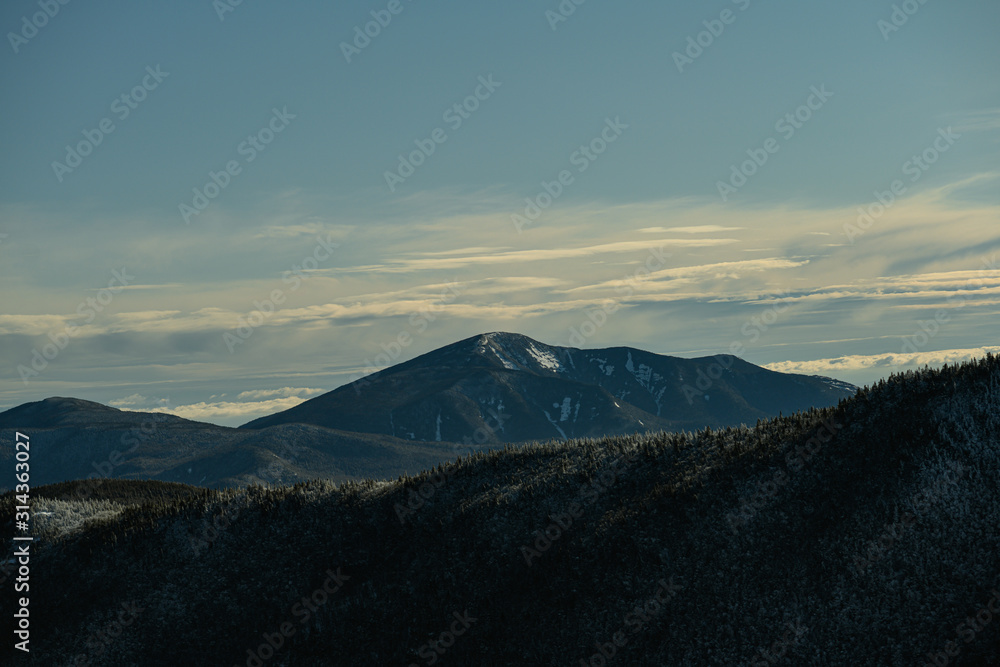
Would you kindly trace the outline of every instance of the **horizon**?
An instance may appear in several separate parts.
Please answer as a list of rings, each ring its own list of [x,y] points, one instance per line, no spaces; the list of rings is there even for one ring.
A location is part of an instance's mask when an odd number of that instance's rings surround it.
[[[549,345],[586,348],[629,347],[686,359],[727,353],[738,343],[744,360],[773,370],[829,377],[862,386],[907,369],[958,362],[997,351],[1000,102],[1000,46],[993,33],[1000,7],[985,0],[922,4],[903,14],[892,1],[821,6],[733,1],[675,6],[544,3],[536,6],[438,6],[380,1],[351,6],[180,3],[167,7],[62,5],[39,20],[37,2],[0,8],[7,45],[0,66],[7,92],[0,105],[8,129],[0,159],[0,411],[48,397],[67,396],[138,411],[164,410],[195,420],[231,426],[286,409],[376,371],[486,331],[515,331]]]
[[[97,401],[92,402],[126,412],[169,414],[193,421],[203,422],[212,425],[233,428],[241,427],[260,417],[276,414],[288,408],[282,408],[274,412],[255,415],[249,419],[235,423],[221,423],[217,420],[207,419],[197,419],[177,414],[177,410],[168,407],[156,406],[149,408],[132,408],[125,406],[118,407],[104,404]],[[444,348],[477,338],[501,335],[524,337],[536,343],[540,343],[549,347],[560,347],[550,345],[543,341],[539,341],[519,333],[510,331],[493,331],[480,333],[448,344],[413,358],[422,357]],[[360,374],[357,378],[337,387],[322,390],[306,399],[308,400],[350,385],[355,382],[361,382],[367,378],[369,374]],[[614,346],[603,348],[581,348],[570,346],[562,346],[562,349],[577,350],[589,349],[595,351],[622,349],[637,351],[639,349],[626,346]],[[702,357],[688,357],[685,359],[698,360],[715,359],[721,357],[731,357],[742,359],[739,355],[726,352],[714,355],[706,355]],[[47,396],[38,401],[63,399],[70,400],[89,400],[74,396]],[[958,362],[941,364],[942,366],[959,365],[967,361],[975,361],[993,353],[989,352],[983,357],[976,357]],[[856,385],[856,389],[865,389],[872,388],[879,380],[863,385]],[[830,377],[813,374],[788,373],[792,375],[801,375],[805,377]],[[887,379],[894,375],[902,375],[906,370],[901,370],[879,379]],[[389,366],[380,367],[378,371],[373,371],[372,374],[390,369],[397,364]],[[0,414],[9,409],[14,409],[20,405],[0,408]],[[379,363],[378,354],[374,363]],[[26,403],[32,403],[37,401],[30,401]],[[660,355],[670,357],[671,355]]]

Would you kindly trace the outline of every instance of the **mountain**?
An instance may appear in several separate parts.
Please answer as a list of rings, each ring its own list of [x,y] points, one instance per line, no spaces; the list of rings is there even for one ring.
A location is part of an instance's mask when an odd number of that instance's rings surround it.
[[[474,665],[998,665],[1000,653],[1000,357],[893,376],[832,407],[768,419],[757,425],[691,433],[654,433],[504,447],[392,482],[311,482],[293,486],[212,491],[141,482],[115,482],[80,501],[71,486],[33,489],[34,530],[47,537],[31,544],[31,651],[37,664],[66,664],[81,654],[93,665]],[[16,499],[10,493],[0,499],[0,527],[12,534]],[[13,579],[13,542],[6,542],[7,570]]]
[[[26,432],[30,439],[30,464],[32,484],[39,485],[88,478],[152,479],[213,487],[242,486],[251,483],[289,483],[321,477],[341,481],[348,479],[388,478],[430,467],[470,450],[445,443],[415,443],[386,436],[344,432],[305,424],[287,424],[255,431],[222,427],[165,414],[124,411],[80,399],[56,397],[25,404],[0,413],[0,440],[14,443],[16,431]],[[14,447],[0,448],[0,488],[14,488]]]
[[[623,347],[594,350],[550,346],[515,333],[489,333],[465,339],[359,380],[284,411],[249,422],[241,428],[252,429],[290,423],[305,423],[352,431],[383,434],[414,440],[495,443],[574,437],[590,437],[657,430],[679,430],[755,423],[759,419],[808,408],[833,405],[857,391],[853,385],[822,377],[784,374],[766,370],[730,355],[684,359]]]
[[[497,444],[574,437],[589,437],[663,430],[695,430],[711,426],[736,425],[795,410],[832,405],[857,389],[831,379],[775,373],[728,355],[684,360],[628,348],[589,350],[549,346],[518,334],[492,333],[463,340],[305,402],[296,407],[233,429],[162,414],[125,411],[80,399],[55,397],[0,412],[0,438],[13,442],[15,430],[27,431],[32,439],[32,479],[37,485],[87,478],[151,479],[217,488],[258,483],[291,483],[319,477],[336,480],[397,477]],[[0,449],[0,489],[14,485],[13,449]]]

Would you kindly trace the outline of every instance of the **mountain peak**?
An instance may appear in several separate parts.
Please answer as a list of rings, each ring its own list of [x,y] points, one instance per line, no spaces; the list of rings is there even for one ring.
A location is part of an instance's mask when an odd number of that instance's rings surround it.
[[[559,372],[564,369],[564,363],[572,363],[568,359],[568,349],[547,345],[522,334],[503,332],[492,332],[473,337],[475,344],[473,353],[491,362],[509,370],[520,371],[528,371],[536,373]]]
[[[307,423],[326,427],[428,441],[517,442],[550,438],[588,437],[653,430],[673,430],[754,423],[757,419],[810,407],[831,405],[854,392],[849,387],[833,386],[825,379],[775,373],[728,355],[685,360],[627,347],[588,349],[547,345],[522,334],[497,331],[478,334],[416,357],[274,415],[255,420],[244,426],[257,429],[284,423]]]
[[[96,416],[107,417],[121,412],[118,409],[87,400],[69,397],[50,397],[45,399],[20,405],[0,414],[0,428],[8,423],[19,427],[34,428],[46,427],[55,424],[65,425],[74,422],[91,420]]]

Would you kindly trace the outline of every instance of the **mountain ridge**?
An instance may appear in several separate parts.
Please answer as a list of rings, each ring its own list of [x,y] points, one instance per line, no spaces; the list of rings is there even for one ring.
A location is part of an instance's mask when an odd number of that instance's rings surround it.
[[[853,393],[833,380],[775,373],[728,355],[687,360],[624,347],[588,350],[550,346],[519,334],[495,332],[463,339],[240,428],[224,427],[165,414],[123,410],[76,398],[53,397],[17,406],[0,414],[0,437],[12,437],[15,430],[30,430],[33,446],[32,479],[37,483],[56,483],[85,478],[151,479],[215,487],[242,486],[252,483],[293,483],[315,477],[335,479],[393,478],[487,448],[506,444],[647,432],[691,430],[753,422],[783,412],[834,404]],[[13,487],[13,465],[0,478],[0,486]],[[14,455],[0,450],[0,462]]]
[[[429,655],[442,665],[758,665],[894,665],[907,664],[998,665],[1000,642],[996,617],[981,616],[967,642],[956,642],[956,627],[1000,601],[1000,356],[893,376],[833,406],[765,420],[753,427],[609,437],[499,448],[389,482],[309,482],[289,486],[211,491],[136,482],[108,485],[87,501],[62,500],[76,485],[36,490],[39,529],[49,536],[33,545],[33,562],[50,575],[32,579],[32,628],[45,638],[34,657],[46,664],[62,664],[86,650],[88,635],[132,600],[147,610],[100,658],[100,664],[221,664],[352,665],[425,664]],[[13,531],[15,496],[0,496],[0,524]],[[296,614],[294,605],[324,591],[307,615]],[[468,632],[457,633],[456,616],[469,619]],[[432,650],[440,636],[448,651]]]
[[[282,412],[252,420],[240,428],[256,428],[283,423],[298,422],[426,440],[462,440],[475,432],[488,432],[487,442],[511,442],[549,438],[584,437],[648,430],[673,430],[748,423],[784,412],[833,404],[858,390],[852,385],[824,377],[784,374],[762,368],[729,354],[687,360],[628,347],[585,349],[547,345],[521,334],[493,332],[462,339],[328,392]],[[488,418],[505,414],[500,429],[489,427]]]

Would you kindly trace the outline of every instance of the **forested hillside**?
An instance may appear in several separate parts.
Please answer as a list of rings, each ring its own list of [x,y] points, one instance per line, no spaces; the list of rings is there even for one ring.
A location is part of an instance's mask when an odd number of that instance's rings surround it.
[[[395,482],[308,482],[289,487],[210,491],[93,490],[81,501],[81,487],[62,487],[63,503],[81,503],[93,520],[49,526],[32,559],[32,658],[39,664],[65,664],[78,654],[99,665],[766,665],[799,665],[1000,664],[1000,388],[1000,358],[990,357],[972,363],[897,375],[834,406],[759,422],[757,426],[541,444],[483,453]],[[3,498],[3,522],[9,531],[13,499]]]

